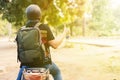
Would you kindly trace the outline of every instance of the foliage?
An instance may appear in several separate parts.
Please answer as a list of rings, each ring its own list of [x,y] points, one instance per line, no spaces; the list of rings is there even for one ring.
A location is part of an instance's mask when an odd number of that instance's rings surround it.
[[[112,35],[113,30],[117,29],[116,25],[114,19],[115,21],[115,18],[113,14],[113,10],[110,9],[108,5],[109,1],[110,0],[93,0],[92,3],[92,8],[93,6],[92,13],[92,18],[88,25],[89,29],[89,31],[93,33],[93,35],[102,36],[108,36]]]
[[[8,34],[8,30],[7,25],[6,27],[7,21],[6,20],[2,20],[1,17],[3,15],[0,15],[0,36],[3,36]]]
[[[42,17],[41,22],[46,23],[53,27],[56,33],[58,33],[65,25],[69,27],[71,32],[71,35],[78,35],[82,34],[83,30],[84,26],[85,27],[85,32],[87,35],[100,36],[108,36],[113,34],[111,33],[119,32],[120,29],[119,28],[120,24],[118,24],[120,20],[119,15],[120,11],[117,10],[119,9],[113,10],[111,10],[108,5],[109,1],[110,0],[38,0],[26,0],[22,1],[18,0],[13,0],[10,2],[5,2],[11,0],[1,0],[0,3],[0,14],[3,14],[2,19],[6,19],[11,23],[15,24],[16,29],[17,28],[21,27],[21,25],[25,25],[27,18],[26,20],[25,10],[28,5],[33,4],[38,4],[40,7],[42,11]],[[88,17],[86,17],[86,28],[84,25],[84,23],[82,19],[87,15],[85,14],[89,14],[89,17],[91,14],[91,18],[88,20],[87,21]],[[74,33],[73,31],[74,29]]]
[[[2,5],[4,2],[4,5],[0,6],[1,12],[3,11],[3,19],[7,19],[9,22],[14,23],[17,25],[21,25],[25,24],[26,19],[25,10],[25,9],[28,5],[34,3],[32,4],[37,4],[41,7],[42,13],[42,19],[41,21],[45,23],[47,23],[53,26],[59,26],[63,24],[67,24],[73,22],[75,17],[74,17],[79,11],[79,15],[82,15],[83,11],[79,10],[79,8],[75,9],[77,7],[74,5],[78,5],[75,3],[79,2],[80,4],[80,1],[82,5],[83,4],[85,0],[79,0],[81,1],[77,0],[76,2],[69,0],[38,0],[40,1],[36,0],[26,0],[22,1],[18,0],[12,0],[12,2],[7,3],[3,0],[1,1],[0,2]]]
[[[120,65],[119,60],[120,62],[120,57],[117,55],[113,55],[109,57],[108,60],[104,61],[106,62],[101,62],[100,64],[103,68],[103,70],[109,73],[120,74],[119,70],[120,72]]]
[[[114,27],[115,27],[113,32],[116,34],[120,34],[120,22],[119,24],[120,20],[120,8],[119,10],[120,5],[115,9],[113,10],[114,20],[113,22],[115,23]]]

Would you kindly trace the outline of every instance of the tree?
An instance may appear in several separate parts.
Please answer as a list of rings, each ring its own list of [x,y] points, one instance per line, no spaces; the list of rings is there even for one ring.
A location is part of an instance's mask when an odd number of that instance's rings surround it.
[[[98,36],[106,36],[110,35],[112,31],[114,28],[115,22],[114,24],[114,20],[113,22],[114,18],[112,14],[112,11],[110,10],[108,5],[109,1],[110,0],[92,0],[92,9],[93,7],[92,12],[92,18],[88,25],[90,33],[93,33],[94,37],[95,35]]]
[[[28,5],[32,3],[37,4],[41,7],[42,13],[42,19],[41,21],[45,23],[47,23],[52,26],[54,26],[55,29],[62,29],[64,25],[69,26],[70,26],[71,34],[72,36],[72,29],[74,25],[73,24],[76,20],[77,18],[81,18],[82,14],[83,16],[84,10],[84,5],[87,0],[38,0],[40,1],[36,0],[26,0],[22,1],[18,0],[12,0],[12,2],[4,2],[4,0],[1,0],[0,3],[1,4],[5,3],[3,4],[5,5],[0,6],[0,10],[3,15],[3,19],[7,19],[9,22],[14,24],[19,28],[18,26],[25,25],[26,20],[25,9]]]
[[[43,17],[41,21],[45,22],[46,21],[52,25],[58,25],[62,23],[67,21],[67,17],[68,17],[67,15],[71,16],[67,13],[69,12],[65,13],[66,11],[67,4],[67,0],[66,1],[64,0],[65,1],[59,0],[38,0],[40,1],[34,0],[26,0],[22,1],[18,0],[11,0],[13,1],[9,3],[4,1],[5,0],[2,0],[0,3],[4,5],[0,6],[0,9],[2,10],[0,10],[3,14],[3,19],[7,19],[8,21],[16,24],[17,25],[23,25],[26,20],[25,21],[25,16],[26,18],[24,11],[25,13],[25,8],[30,4],[32,3],[37,4],[41,7],[42,11],[43,11],[42,16]]]
[[[0,15],[0,37],[6,35],[8,35],[8,31],[9,33],[8,29],[9,28],[5,25],[9,23],[5,20],[3,20],[1,19],[2,15]]]

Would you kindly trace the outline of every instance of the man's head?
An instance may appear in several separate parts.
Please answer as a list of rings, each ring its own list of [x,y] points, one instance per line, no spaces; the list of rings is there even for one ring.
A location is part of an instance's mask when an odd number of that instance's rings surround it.
[[[41,10],[39,6],[35,4],[33,4],[29,5],[26,9],[26,13],[28,20],[34,20],[39,19],[40,21],[41,14]]]

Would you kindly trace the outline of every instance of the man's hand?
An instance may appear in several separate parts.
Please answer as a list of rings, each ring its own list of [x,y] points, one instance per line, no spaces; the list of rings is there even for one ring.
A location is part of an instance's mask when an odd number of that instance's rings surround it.
[[[65,27],[64,26],[64,30],[62,34],[55,38],[55,39],[48,42],[51,47],[55,49],[58,48],[58,47],[62,42],[65,37],[66,39],[67,34],[68,36],[69,30],[69,29]]]

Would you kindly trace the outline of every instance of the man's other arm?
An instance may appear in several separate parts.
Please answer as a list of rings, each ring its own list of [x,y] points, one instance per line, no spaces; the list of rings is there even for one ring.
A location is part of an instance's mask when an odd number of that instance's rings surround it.
[[[52,40],[48,41],[49,45],[53,48],[55,49],[58,48],[61,43],[62,43],[68,32],[68,30],[65,26],[63,33],[59,36]]]

